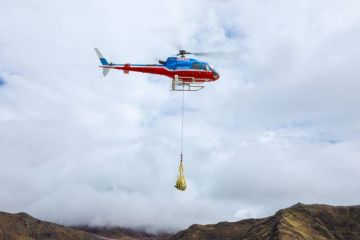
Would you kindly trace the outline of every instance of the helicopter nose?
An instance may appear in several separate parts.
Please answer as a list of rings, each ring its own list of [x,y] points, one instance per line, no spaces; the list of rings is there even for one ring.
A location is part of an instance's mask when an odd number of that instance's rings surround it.
[[[220,77],[219,73],[214,70],[212,71],[213,77],[214,80],[218,80]]]

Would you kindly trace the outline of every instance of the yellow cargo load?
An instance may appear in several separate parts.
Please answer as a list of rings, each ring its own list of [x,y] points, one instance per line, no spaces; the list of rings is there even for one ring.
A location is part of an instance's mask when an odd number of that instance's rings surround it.
[[[176,188],[181,191],[185,191],[186,187],[186,182],[184,174],[183,163],[182,156],[181,154],[181,158],[179,166],[179,172],[176,182],[175,188]]]

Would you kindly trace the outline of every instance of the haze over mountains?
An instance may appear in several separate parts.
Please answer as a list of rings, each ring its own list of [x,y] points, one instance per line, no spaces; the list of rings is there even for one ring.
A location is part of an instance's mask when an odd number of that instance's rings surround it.
[[[39,220],[25,213],[9,214],[11,213],[0,212],[0,240],[40,239],[55,240],[59,239],[78,240],[101,240],[108,239],[131,240],[224,240],[233,240],[237,239],[248,240],[300,240],[304,239],[309,240],[355,240],[360,239],[360,206],[348,206],[350,207],[322,205],[318,204],[310,205],[306,205],[299,203],[289,208],[283,209],[272,216],[260,219],[248,219],[235,222],[222,222],[215,224],[201,225],[195,224],[186,229],[173,234],[157,236],[139,231],[117,227],[76,227],[77,229]]]

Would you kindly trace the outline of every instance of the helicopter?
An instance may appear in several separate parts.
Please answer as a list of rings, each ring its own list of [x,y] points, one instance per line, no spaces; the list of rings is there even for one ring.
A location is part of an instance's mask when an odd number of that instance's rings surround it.
[[[95,51],[101,63],[99,67],[103,69],[103,75],[106,76],[111,69],[123,70],[124,74],[128,74],[130,71],[162,75],[166,76],[172,79],[171,86],[171,91],[198,91],[205,87],[204,83],[217,81],[220,77],[219,73],[208,63],[191,58],[186,58],[186,55],[205,56],[208,54],[206,53],[189,52],[185,50],[181,50],[174,56],[168,57],[166,61],[159,60],[159,64],[129,64],[131,63],[119,64],[109,63],[99,50],[95,47]]]

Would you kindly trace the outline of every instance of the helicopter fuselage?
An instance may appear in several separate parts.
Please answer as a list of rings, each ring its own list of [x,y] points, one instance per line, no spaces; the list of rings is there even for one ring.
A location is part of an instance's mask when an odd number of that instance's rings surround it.
[[[125,74],[131,72],[129,71],[146,73],[163,75],[184,83],[201,83],[214,81],[218,80],[220,76],[215,70],[212,66],[205,62],[202,62],[195,59],[190,58],[176,57],[169,57],[166,61],[161,64],[129,64],[131,63],[123,64],[110,64],[98,66],[103,68],[112,69],[123,70]]]

